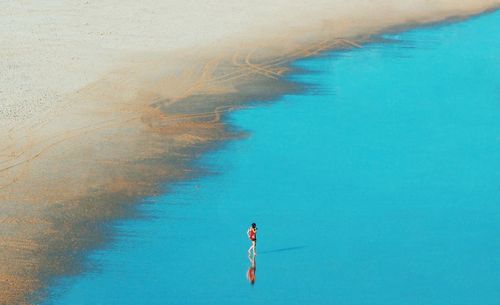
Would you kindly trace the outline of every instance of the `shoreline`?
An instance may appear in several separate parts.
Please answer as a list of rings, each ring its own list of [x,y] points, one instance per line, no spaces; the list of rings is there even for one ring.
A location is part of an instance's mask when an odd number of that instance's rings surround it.
[[[1,201],[9,204],[0,208],[10,212],[1,225],[6,228],[2,241],[5,250],[1,259],[9,262],[9,269],[0,271],[0,289],[5,287],[14,294],[0,297],[7,304],[14,302],[29,302],[27,295],[41,288],[48,278],[78,272],[78,255],[105,242],[104,235],[100,228],[111,220],[132,216],[134,202],[142,196],[158,194],[159,183],[182,180],[194,173],[190,162],[215,143],[235,136],[221,120],[222,113],[243,107],[249,101],[265,101],[300,87],[280,78],[291,70],[287,64],[302,57],[314,56],[336,47],[349,48],[358,43],[336,40],[330,43],[321,43],[284,58],[278,59],[250,51],[244,56],[233,54],[232,58],[218,59],[185,70],[179,75],[165,75],[155,84],[134,94],[122,87],[129,85],[140,87],[140,82],[131,81],[116,87],[116,73],[78,92],[73,101],[94,101],[84,105],[78,104],[73,108],[63,109],[65,116],[62,122],[47,120],[36,122],[25,132],[11,133],[13,140],[4,152],[13,151],[15,159],[28,160],[23,163],[2,160],[3,173],[8,172],[12,177],[2,177]],[[165,87],[171,90],[175,93],[171,97],[164,93]],[[141,67],[139,74],[156,64],[153,60],[149,67]],[[109,102],[103,108],[99,102],[104,98]],[[165,82],[173,82],[174,85],[165,86]],[[192,87],[189,82],[197,78]],[[136,104],[137,99],[146,102]],[[117,91],[123,94],[116,98]],[[32,203],[40,203],[36,208]],[[138,71],[127,72],[133,75]]]

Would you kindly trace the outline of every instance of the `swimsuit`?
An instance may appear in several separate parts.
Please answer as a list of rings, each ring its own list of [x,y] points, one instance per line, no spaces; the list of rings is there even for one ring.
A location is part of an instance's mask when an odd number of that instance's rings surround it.
[[[257,242],[256,241],[256,231],[255,231],[252,229],[250,229],[250,233],[249,236],[250,240]]]

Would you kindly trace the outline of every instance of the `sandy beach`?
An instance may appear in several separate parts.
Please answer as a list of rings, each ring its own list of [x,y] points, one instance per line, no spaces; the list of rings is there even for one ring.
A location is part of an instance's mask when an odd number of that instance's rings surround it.
[[[289,69],[288,63],[296,59],[316,55],[325,50],[358,48],[374,35],[391,29],[465,17],[498,8],[500,1],[489,0],[456,2],[448,0],[387,1],[315,1],[306,5],[299,1],[243,2],[225,1],[164,1],[151,0],[142,2],[126,1],[42,1],[24,2],[10,1],[3,3],[0,14],[0,203],[0,304],[30,304],[43,297],[43,289],[53,276],[81,272],[79,261],[84,250],[102,245],[108,240],[105,224],[112,219],[134,216],[132,207],[137,197],[157,194],[159,183],[178,180],[197,174],[189,162],[215,142],[235,136],[221,120],[222,113],[246,106],[247,101],[265,100],[296,89],[295,85],[282,79]]]

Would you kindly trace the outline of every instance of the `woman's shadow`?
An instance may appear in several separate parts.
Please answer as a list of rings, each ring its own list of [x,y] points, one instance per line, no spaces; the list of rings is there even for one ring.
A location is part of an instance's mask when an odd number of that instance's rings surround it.
[[[250,253],[248,256],[248,258],[250,262],[250,266],[247,271],[247,278],[251,285],[255,285],[254,284],[256,280],[256,256]],[[291,247],[275,249],[260,252],[260,254],[267,254],[283,252],[300,250],[305,248],[308,246],[293,246],[295,247]]]

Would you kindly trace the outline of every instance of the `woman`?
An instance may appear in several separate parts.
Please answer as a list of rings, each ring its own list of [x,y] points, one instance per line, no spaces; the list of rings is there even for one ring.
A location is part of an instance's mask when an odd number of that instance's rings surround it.
[[[252,251],[254,256],[256,255],[256,234],[257,228],[255,223],[252,223],[251,227],[248,229],[247,234],[252,243],[252,244],[248,251],[249,255]]]

